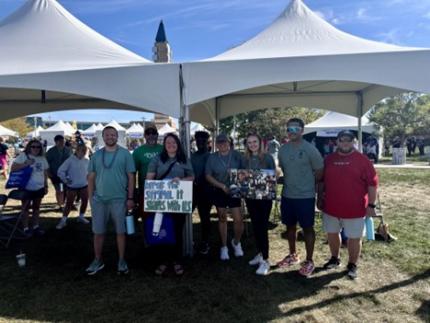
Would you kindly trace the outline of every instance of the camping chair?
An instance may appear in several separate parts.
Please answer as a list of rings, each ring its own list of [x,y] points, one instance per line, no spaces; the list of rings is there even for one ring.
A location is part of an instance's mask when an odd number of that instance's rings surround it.
[[[13,190],[7,195],[1,194],[0,197],[0,243],[4,245],[7,249],[13,239],[26,239],[24,232],[20,229],[18,227],[21,221],[22,214],[21,209],[18,215],[7,215],[3,214],[4,208],[6,204],[9,199],[19,200],[21,201],[23,197],[22,191],[17,190]]]

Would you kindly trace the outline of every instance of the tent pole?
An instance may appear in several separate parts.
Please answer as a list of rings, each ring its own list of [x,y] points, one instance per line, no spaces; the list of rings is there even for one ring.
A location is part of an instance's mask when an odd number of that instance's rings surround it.
[[[362,142],[363,136],[362,125],[363,107],[363,95],[362,91],[358,91],[360,92],[357,92],[357,109],[358,129],[358,148],[359,152],[363,152]]]
[[[179,82],[180,88],[180,128],[181,139],[183,147],[188,159],[190,159],[191,155],[191,150],[190,143],[191,145],[190,122],[190,111],[189,106],[185,104],[184,100],[185,88],[182,71],[182,64],[180,64],[179,76],[180,76]],[[192,217],[192,213],[186,215],[184,230],[184,239],[183,252],[184,256],[193,257],[193,234]]]
[[[215,130],[212,142],[212,151],[215,152],[215,141],[216,135],[217,137],[220,132],[220,128],[219,107],[219,97],[216,97],[215,100]]]

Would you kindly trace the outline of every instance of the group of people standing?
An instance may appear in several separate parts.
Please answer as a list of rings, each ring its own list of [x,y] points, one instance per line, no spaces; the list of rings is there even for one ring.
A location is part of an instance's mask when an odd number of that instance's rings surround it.
[[[47,193],[47,178],[50,177],[56,189],[57,202],[62,203],[62,193],[66,192],[66,205],[56,229],[63,229],[77,196],[82,200],[78,220],[84,223],[89,223],[84,217],[88,201],[91,205],[94,240],[94,259],[86,270],[90,276],[104,268],[102,253],[107,224],[111,219],[115,227],[118,252],[118,273],[129,273],[125,257],[126,233],[125,220],[126,213],[137,208],[139,216],[143,218],[149,216],[144,211],[144,180],[193,181],[193,210],[197,208],[201,221],[201,240],[197,247],[200,253],[207,254],[211,247],[211,225],[210,214],[212,206],[216,206],[220,241],[219,257],[223,261],[230,260],[230,249],[236,258],[244,256],[241,242],[244,228],[241,200],[229,195],[229,170],[234,169],[267,169],[276,170],[276,163],[272,155],[267,150],[260,136],[255,133],[247,135],[244,155],[233,149],[227,136],[221,133],[215,138],[216,152],[211,153],[208,148],[209,133],[200,131],[195,134],[197,149],[189,160],[177,135],[173,133],[165,135],[162,145],[158,144],[158,132],[155,126],[150,125],[144,131],[145,143],[131,154],[117,144],[118,132],[114,127],[106,127],[103,131],[104,147],[93,154],[90,160],[86,157],[86,146],[79,145],[74,153],[65,149],[59,138],[54,151],[48,151],[44,158],[41,143],[37,140],[30,141],[23,154],[19,155],[12,165],[12,171],[31,165],[33,172],[25,190],[23,226],[34,234],[44,234],[38,223],[38,211],[42,197]],[[329,269],[340,265],[340,232],[343,228],[348,238],[348,273],[352,279],[356,277],[365,217],[374,215],[377,181],[377,176],[372,165],[366,157],[354,149],[354,135],[348,131],[342,131],[337,138],[338,150],[324,160],[316,148],[302,138],[304,124],[302,120],[295,118],[287,122],[288,143],[277,149],[278,163],[283,175],[283,187],[281,204],[282,222],[286,225],[289,250],[285,258],[278,262],[278,267],[289,267],[301,262],[296,248],[297,224],[303,229],[305,242],[306,256],[299,270],[300,274],[307,277],[312,274],[315,268],[313,257],[315,238],[314,224],[316,203],[323,212],[323,222],[330,246],[331,258],[323,267]],[[272,204],[272,200],[260,200],[246,199],[245,203],[252,222],[257,249],[256,255],[248,263],[253,266],[257,266],[256,275],[267,275],[270,269],[268,227]],[[170,268],[179,276],[185,272],[181,262],[182,250],[182,234],[185,221],[185,214],[174,214],[172,218],[176,239],[175,245],[161,247],[155,273],[162,276]],[[234,232],[232,239],[228,240],[227,221],[228,214],[232,215]],[[33,211],[33,227],[29,229],[28,210],[31,203]],[[137,172],[138,190],[135,195],[135,178]]]

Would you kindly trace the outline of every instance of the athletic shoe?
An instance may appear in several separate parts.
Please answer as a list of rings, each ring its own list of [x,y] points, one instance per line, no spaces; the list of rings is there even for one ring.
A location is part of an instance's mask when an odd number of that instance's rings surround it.
[[[88,224],[90,223],[87,219],[86,220],[84,216],[80,216],[77,218],[77,222],[84,224]]]
[[[302,276],[309,277],[313,272],[315,268],[313,261],[307,260],[302,264],[302,266],[299,271],[299,272]]]
[[[253,259],[249,261],[249,265],[254,266],[258,265],[263,262],[263,258],[261,253],[258,253]]]
[[[241,245],[241,244],[239,241],[236,245],[233,238],[231,241],[232,248],[233,246],[235,256],[238,257],[242,257],[244,255]]]
[[[285,268],[299,263],[300,261],[299,256],[296,254],[288,254],[284,259],[277,263],[277,266],[280,268]]]
[[[95,258],[86,270],[87,274],[90,275],[95,275],[96,273],[104,268],[104,263],[100,260],[96,259]]]
[[[224,261],[224,260],[228,260],[230,259],[229,256],[228,248],[225,246],[226,247],[221,247],[220,252],[220,259]]]
[[[352,263],[348,263],[347,268],[348,272],[347,274],[349,278],[353,280],[357,278],[358,276],[357,271],[357,267],[356,265]]]
[[[56,227],[57,230],[60,230],[64,228],[65,226],[66,228],[67,223],[67,219],[66,217],[62,217]]]
[[[341,262],[339,258],[332,256],[329,261],[324,264],[323,267],[323,268],[327,270],[329,269],[333,269],[339,267],[341,264]]]
[[[262,262],[261,261],[257,270],[256,269],[256,274],[259,275],[266,275],[268,274],[270,269],[270,265],[268,261],[264,260]]]
[[[200,245],[198,250],[201,255],[207,255],[209,253],[210,247],[208,243],[201,243],[201,245]]]
[[[129,272],[129,270],[126,261],[124,259],[120,259],[118,263],[117,271],[119,275],[124,274],[128,274]]]

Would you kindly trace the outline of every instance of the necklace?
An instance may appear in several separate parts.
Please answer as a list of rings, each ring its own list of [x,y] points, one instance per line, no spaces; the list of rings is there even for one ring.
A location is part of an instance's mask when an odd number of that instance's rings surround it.
[[[110,169],[113,165],[117,155],[119,148],[118,150],[118,146],[116,150],[115,149],[114,155],[109,165],[106,165],[105,160],[105,151],[106,151],[104,147],[102,150],[102,163],[104,168],[106,169]]]

